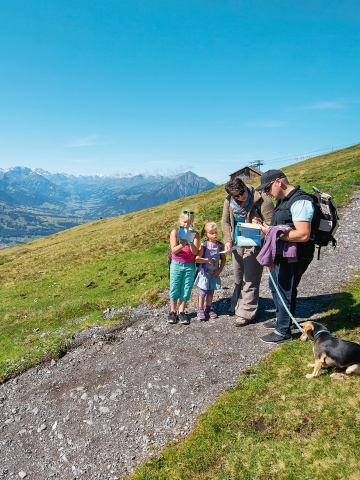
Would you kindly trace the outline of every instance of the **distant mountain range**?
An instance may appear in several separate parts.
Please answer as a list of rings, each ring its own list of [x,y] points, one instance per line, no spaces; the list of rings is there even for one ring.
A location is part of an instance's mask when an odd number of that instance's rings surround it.
[[[106,218],[132,212],[205,191],[215,187],[216,185],[190,171],[174,177],[155,175],[115,176],[77,176],[59,173],[53,174],[41,169],[32,169],[24,167],[15,167],[8,169],[0,169],[0,239],[1,244],[10,245],[21,243],[45,236],[100,217]]]

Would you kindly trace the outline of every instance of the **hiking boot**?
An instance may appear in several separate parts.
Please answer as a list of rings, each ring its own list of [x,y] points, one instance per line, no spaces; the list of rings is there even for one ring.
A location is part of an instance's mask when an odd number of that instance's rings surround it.
[[[262,337],[260,337],[260,340],[265,343],[272,344],[278,344],[290,341],[292,340],[292,336],[290,335],[283,336],[279,335],[274,332],[271,333],[266,335]]]
[[[168,316],[168,323],[171,324],[175,324],[179,321],[178,320],[177,316],[175,312],[170,312]]]
[[[185,324],[186,325],[190,324],[190,321],[188,317],[185,313],[186,312],[179,312],[178,317],[181,324]]]
[[[218,317],[218,316],[214,310],[210,307],[206,307],[205,311],[205,315],[208,319],[209,317],[213,319],[214,319]]]
[[[197,318],[202,321],[206,321],[207,318],[206,317],[204,310],[201,308],[199,308],[197,314]]]
[[[250,320],[245,319],[241,317],[237,317],[237,319],[235,321],[234,325],[238,327],[240,327],[248,325],[250,322]]]

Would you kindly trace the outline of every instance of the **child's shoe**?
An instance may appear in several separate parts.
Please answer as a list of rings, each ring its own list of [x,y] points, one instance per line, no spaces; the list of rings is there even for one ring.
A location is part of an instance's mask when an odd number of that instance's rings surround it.
[[[214,319],[218,317],[218,316],[214,310],[210,307],[207,306],[205,310],[205,315],[208,319],[210,316],[210,318]]]
[[[168,316],[168,323],[171,324],[176,324],[178,322],[178,318],[175,312],[170,312]]]
[[[201,308],[199,308],[197,314],[197,318],[202,321],[206,321],[207,320],[204,310]]]
[[[178,316],[180,323],[186,325],[190,324],[190,321],[188,317],[185,313],[186,312],[179,312]]]

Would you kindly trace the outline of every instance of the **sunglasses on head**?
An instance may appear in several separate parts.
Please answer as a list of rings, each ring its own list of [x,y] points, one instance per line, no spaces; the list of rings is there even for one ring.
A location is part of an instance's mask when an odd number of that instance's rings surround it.
[[[264,187],[263,191],[264,193],[268,193],[270,191],[271,187],[275,180],[271,182]]]
[[[195,214],[196,213],[192,210],[184,210],[180,213],[189,215],[194,216]]]

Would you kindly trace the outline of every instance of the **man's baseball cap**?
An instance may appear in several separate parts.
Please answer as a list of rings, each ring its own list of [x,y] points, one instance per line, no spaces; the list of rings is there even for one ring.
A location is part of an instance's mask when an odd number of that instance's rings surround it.
[[[280,170],[272,169],[274,170],[269,170],[262,175],[261,178],[261,185],[254,190],[261,191],[270,183],[274,181],[278,178],[286,178],[286,175]]]

